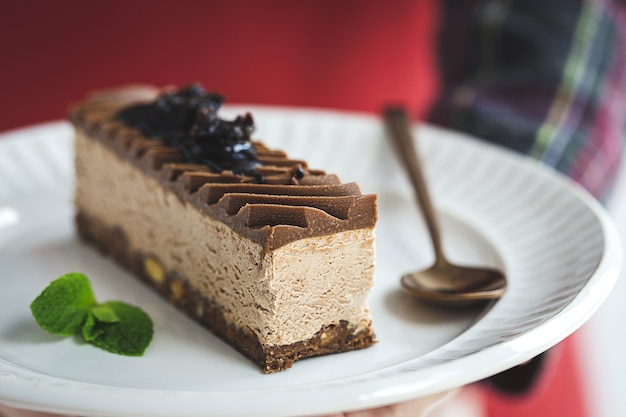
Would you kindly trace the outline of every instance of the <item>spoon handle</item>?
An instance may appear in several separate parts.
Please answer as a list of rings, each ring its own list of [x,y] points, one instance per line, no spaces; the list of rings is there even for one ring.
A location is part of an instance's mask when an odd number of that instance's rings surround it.
[[[384,109],[384,118],[396,152],[407,170],[419,204],[423,214],[431,239],[435,256],[435,264],[443,265],[447,262],[443,252],[440,232],[435,213],[426,182],[423,174],[421,165],[410,129],[410,124],[407,118],[406,111],[401,107],[391,106]]]

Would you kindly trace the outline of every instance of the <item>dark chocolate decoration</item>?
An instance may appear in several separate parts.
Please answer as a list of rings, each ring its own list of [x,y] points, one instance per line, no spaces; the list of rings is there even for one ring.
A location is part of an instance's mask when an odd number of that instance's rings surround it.
[[[225,98],[217,93],[207,93],[201,85],[196,83],[174,92],[163,93],[153,102],[133,105],[123,109],[116,114],[115,118],[131,127],[138,129],[146,136],[163,140],[165,144],[179,150],[188,162],[196,164],[206,164],[213,172],[231,171],[235,174],[251,176],[263,183],[263,176],[258,174],[255,169],[261,165],[258,159],[257,153],[251,142],[251,135],[255,128],[252,116],[248,113],[231,121],[221,119],[217,113]]]
[[[156,180],[184,202],[190,204],[201,212],[229,226],[233,231],[250,240],[261,244],[267,252],[300,239],[328,235],[345,231],[374,227],[377,219],[376,195],[363,195],[356,183],[342,183],[338,177],[320,170],[309,168],[304,160],[291,159],[285,152],[269,148],[259,141],[250,141],[259,163],[254,176],[233,173],[229,170],[215,172],[207,163],[195,163],[187,161],[181,150],[166,144],[164,139],[149,136],[119,119],[118,115],[125,112],[132,118],[154,105],[170,108],[165,118],[143,123],[140,119],[134,121],[148,129],[162,129],[174,134],[182,130],[170,128],[183,123],[187,113],[172,111],[173,103],[179,105],[177,95],[169,94],[158,96],[154,90],[147,91],[131,89],[96,95],[72,107],[71,120],[86,139],[98,141],[117,155]],[[200,102],[191,86],[176,94],[187,97],[190,102]],[[231,143],[247,135],[246,130],[228,129],[236,136],[225,139]],[[222,97],[215,95],[204,99],[205,105],[219,107]],[[155,113],[146,113],[152,118]]]

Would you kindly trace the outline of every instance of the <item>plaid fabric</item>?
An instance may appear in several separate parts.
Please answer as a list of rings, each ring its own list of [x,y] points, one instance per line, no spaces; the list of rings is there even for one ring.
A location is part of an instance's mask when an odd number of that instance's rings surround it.
[[[445,0],[443,8],[442,31],[438,48],[442,72],[442,91],[429,116],[431,122],[469,133],[478,137],[531,155],[571,177],[601,199],[606,197],[612,185],[619,165],[626,126],[626,4],[602,0],[467,0],[463,1]]]

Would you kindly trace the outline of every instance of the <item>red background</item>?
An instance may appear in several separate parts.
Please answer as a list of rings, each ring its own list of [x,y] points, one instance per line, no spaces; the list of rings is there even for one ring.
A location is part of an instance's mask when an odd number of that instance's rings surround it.
[[[72,1],[14,1],[5,3],[0,14],[0,60],[0,131],[46,120],[66,117],[68,104],[82,97],[90,90],[130,83],[178,84],[201,81],[207,88],[226,94],[228,102],[277,104],[336,108],[376,112],[386,100],[403,101],[417,114],[422,114],[436,90],[433,45],[437,11],[431,1],[394,0],[392,8],[384,5],[388,2],[346,0],[288,1],[284,0],[184,1]]]

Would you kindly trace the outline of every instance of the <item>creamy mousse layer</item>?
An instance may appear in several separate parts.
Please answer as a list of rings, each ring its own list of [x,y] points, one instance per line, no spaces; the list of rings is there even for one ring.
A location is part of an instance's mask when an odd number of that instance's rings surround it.
[[[88,217],[98,219],[104,226],[124,230],[129,251],[144,255],[146,272],[153,280],[158,281],[169,272],[185,277],[189,285],[220,306],[227,321],[237,326],[251,330],[263,345],[280,346],[310,339],[325,326],[345,321],[353,332],[369,329],[371,324],[367,298],[374,279],[374,228],[367,228],[296,240],[271,251],[266,251],[263,245],[244,237],[222,222],[206,215],[152,178],[111,151],[101,143],[86,136],[82,130],[76,130],[77,173],[76,204]],[[182,288],[169,290],[174,297]]]

